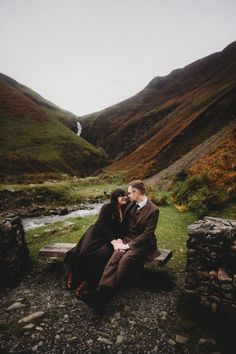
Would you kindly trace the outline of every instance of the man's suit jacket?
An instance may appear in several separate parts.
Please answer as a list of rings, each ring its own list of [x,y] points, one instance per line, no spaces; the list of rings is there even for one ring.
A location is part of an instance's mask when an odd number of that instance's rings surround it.
[[[141,253],[143,250],[146,258],[145,261],[150,261],[161,254],[157,248],[157,244],[155,232],[159,214],[159,210],[155,204],[148,199],[146,205],[136,212],[137,213],[136,231],[135,235],[128,234],[124,239],[124,241],[129,243],[130,248],[140,249]],[[127,221],[136,203],[130,202],[127,206],[124,213],[124,217]]]

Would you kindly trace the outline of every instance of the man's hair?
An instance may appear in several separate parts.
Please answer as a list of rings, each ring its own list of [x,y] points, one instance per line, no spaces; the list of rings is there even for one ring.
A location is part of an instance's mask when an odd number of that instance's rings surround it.
[[[129,186],[136,189],[140,191],[141,194],[146,194],[146,191],[144,183],[140,180],[133,180],[135,181],[131,181],[128,186]]]

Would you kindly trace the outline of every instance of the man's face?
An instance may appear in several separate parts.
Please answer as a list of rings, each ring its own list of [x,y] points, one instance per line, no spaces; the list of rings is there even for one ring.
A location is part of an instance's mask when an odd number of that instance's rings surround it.
[[[137,191],[137,189],[130,186],[128,188],[128,197],[129,197],[131,201],[136,202],[138,201],[139,191],[138,189]]]

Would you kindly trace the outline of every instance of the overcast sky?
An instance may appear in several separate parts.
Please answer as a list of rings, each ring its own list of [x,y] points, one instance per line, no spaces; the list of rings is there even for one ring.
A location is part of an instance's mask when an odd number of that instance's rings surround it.
[[[212,53],[221,50],[236,39],[236,0],[231,0],[0,0],[0,71],[36,91],[49,100],[63,108],[80,115],[97,111],[130,97],[142,89],[156,76],[163,76],[174,70]]]

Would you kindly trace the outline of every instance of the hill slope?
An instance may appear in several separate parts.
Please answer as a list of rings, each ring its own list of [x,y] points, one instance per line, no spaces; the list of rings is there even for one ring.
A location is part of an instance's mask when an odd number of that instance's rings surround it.
[[[82,138],[76,135],[77,131],[77,117],[70,113],[62,110],[33,91],[0,73],[0,176],[13,175],[43,172],[64,172],[79,176],[84,176],[94,171],[104,165],[105,161],[105,157],[103,152],[98,150]]]
[[[124,101],[95,114],[89,115],[81,119],[83,137],[97,146],[102,146],[114,162],[107,168],[112,171],[127,171],[128,177],[143,178],[151,176],[167,168],[204,143],[206,152],[211,146],[218,132],[230,124],[235,124],[236,112],[236,41],[222,51],[199,60],[181,69],[176,70],[164,77],[155,77],[144,89],[134,96]],[[183,168],[180,163],[179,169]]]

